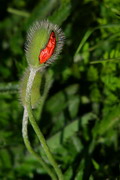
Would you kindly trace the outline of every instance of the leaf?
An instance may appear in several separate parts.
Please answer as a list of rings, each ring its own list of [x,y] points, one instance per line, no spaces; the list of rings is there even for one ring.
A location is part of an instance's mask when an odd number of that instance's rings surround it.
[[[96,137],[98,135],[102,135],[108,131],[109,130],[111,129],[109,128],[114,128],[114,127],[118,122],[119,120],[120,122],[120,105],[116,106],[113,106],[105,115],[101,121],[96,123],[95,127],[94,127],[92,132],[94,137]]]
[[[64,179],[66,180],[70,180],[73,174],[73,171],[71,167],[70,166],[64,174]]]
[[[68,108],[69,108],[69,112],[72,119],[76,117],[76,116],[79,111],[80,97],[76,95],[77,96],[74,96],[71,98],[70,99],[68,103],[69,103]]]
[[[60,8],[55,11],[52,16],[50,16],[49,20],[56,24],[61,25],[68,17],[71,11],[71,7],[72,9],[70,0],[66,0],[68,1],[63,2],[60,7]]]
[[[99,170],[100,167],[98,163],[93,159],[92,160],[93,165],[96,170]]]
[[[51,112],[52,114],[56,114],[62,111],[67,105],[67,103],[65,101],[65,96],[63,92],[58,92],[60,93],[57,93],[47,101],[46,107],[47,111]]]
[[[90,66],[89,70],[88,71],[88,80],[91,81],[97,81],[98,79],[98,73],[97,68],[93,67],[95,66]]]
[[[4,149],[0,151],[0,157],[2,164],[0,164],[2,166],[0,167],[1,169],[3,165],[4,168],[9,168],[7,169],[11,168],[12,162],[11,161],[11,157],[9,151],[8,151]]]
[[[60,148],[58,147],[62,145],[60,144],[64,142],[76,132],[79,130],[79,120],[76,120],[74,121],[69,124],[64,128],[60,131],[50,138],[49,138],[47,142],[50,147],[50,148],[54,150],[54,149],[58,148]],[[62,137],[62,141],[61,139]]]
[[[30,26],[35,20],[42,19],[40,20],[47,18],[47,17],[58,4],[58,1],[56,0],[49,0],[51,1],[45,0],[43,0],[39,2],[35,7],[32,13],[31,12],[31,16],[29,18],[27,26]]]
[[[83,180],[84,169],[85,167],[85,161],[86,160],[82,159],[79,165],[77,175],[76,173],[75,180]]]
[[[85,127],[87,125],[88,121],[96,117],[96,116],[93,115],[95,114],[89,113],[87,114],[86,114],[80,119],[75,120],[67,125],[63,128],[57,133],[47,140],[47,142],[50,147],[50,148],[54,150],[60,147],[60,145],[61,147],[63,143],[66,142],[67,139],[71,137],[77,132],[79,131],[79,123],[82,122],[82,126]]]

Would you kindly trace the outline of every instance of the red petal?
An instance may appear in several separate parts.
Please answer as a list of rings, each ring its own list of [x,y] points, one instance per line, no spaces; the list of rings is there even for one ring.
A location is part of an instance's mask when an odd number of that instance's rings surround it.
[[[52,31],[50,35],[50,37],[48,43],[44,49],[42,50],[41,51],[39,57],[40,64],[44,63],[51,57],[54,52],[54,51],[56,44],[56,40],[55,33]]]

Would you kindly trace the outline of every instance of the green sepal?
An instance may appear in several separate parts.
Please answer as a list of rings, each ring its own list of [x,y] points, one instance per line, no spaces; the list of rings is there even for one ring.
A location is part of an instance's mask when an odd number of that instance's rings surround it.
[[[40,93],[40,89],[42,78],[42,73],[39,71],[36,72],[36,73],[32,87],[31,94],[31,104],[32,108],[37,108],[35,107],[39,104],[41,95]],[[25,101],[26,91],[27,84],[30,72],[29,68],[28,70],[27,68],[20,82],[20,92],[19,90],[20,94],[20,100],[21,104],[25,107],[26,105]]]
[[[47,29],[43,28],[40,28],[33,32],[31,39],[29,43],[29,47],[28,47],[26,52],[27,60],[30,66],[38,68],[39,67],[44,65],[40,64],[39,59],[39,55],[41,50],[44,49],[49,39],[49,36],[50,34]]]

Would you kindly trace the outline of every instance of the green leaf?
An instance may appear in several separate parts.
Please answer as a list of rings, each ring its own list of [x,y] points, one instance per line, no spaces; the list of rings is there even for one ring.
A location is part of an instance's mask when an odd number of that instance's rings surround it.
[[[68,17],[71,11],[71,7],[72,9],[70,0],[65,1],[67,2],[63,2],[59,8],[60,9],[58,9],[54,12],[52,16],[49,17],[49,20],[56,24],[61,25]]]
[[[38,4],[37,4],[33,10],[33,12],[32,12],[30,17],[28,21],[28,26],[30,26],[34,21],[39,19],[41,20],[47,18],[48,15],[52,12],[54,8],[58,5],[59,1],[55,0],[49,0],[51,1],[45,0],[40,1]]]
[[[70,180],[73,174],[73,171],[71,167],[69,168],[68,168],[64,175],[65,180]]]
[[[79,130],[79,120],[76,120],[74,121],[69,124],[59,132],[50,138],[49,138],[47,142],[51,149],[53,149],[53,150],[60,147],[61,146],[61,142],[62,144],[64,142],[76,132]],[[61,136],[62,138],[62,142],[61,141]]]
[[[95,126],[92,132],[93,134],[93,136],[99,135],[103,135],[105,133],[109,130],[111,129],[109,128],[114,128],[114,127],[118,122],[119,120],[120,122],[120,105],[116,106],[114,106],[105,114],[103,118],[100,122],[98,121]]]
[[[88,80],[91,81],[97,81],[98,79],[98,73],[97,68],[93,67],[95,66],[90,66],[89,70],[88,71]]]

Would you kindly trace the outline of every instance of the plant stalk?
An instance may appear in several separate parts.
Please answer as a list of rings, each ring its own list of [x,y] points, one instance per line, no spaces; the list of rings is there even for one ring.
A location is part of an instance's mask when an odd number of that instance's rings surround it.
[[[36,70],[32,69],[31,68],[30,73],[27,85],[26,94],[26,99],[25,97],[26,102],[26,106],[30,122],[36,134],[37,135],[40,142],[46,154],[54,169],[55,170],[59,180],[63,180],[63,175],[60,168],[58,166],[50,150],[42,133],[39,127],[36,122],[35,118],[32,111],[31,104],[31,92],[32,86],[36,72]]]
[[[28,127],[27,129],[28,125],[28,115],[26,107],[25,106],[24,111],[22,126],[22,133],[24,142],[26,147],[31,154],[37,158],[35,159],[39,159],[38,160],[42,166],[50,176],[52,180],[56,180],[56,177],[54,173],[44,161],[34,150],[31,145],[30,140],[29,142],[28,131]]]

